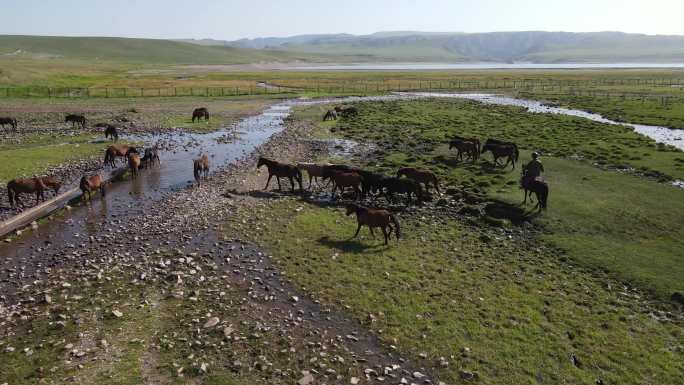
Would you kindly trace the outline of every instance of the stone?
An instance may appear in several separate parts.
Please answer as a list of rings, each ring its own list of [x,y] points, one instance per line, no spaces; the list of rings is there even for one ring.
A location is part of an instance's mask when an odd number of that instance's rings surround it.
[[[212,317],[208,319],[203,326],[205,328],[211,328],[217,325],[220,321],[218,317]]]
[[[121,318],[123,315],[124,314],[120,311],[116,309],[114,309],[113,311],[112,309],[112,314],[117,318]]]
[[[360,379],[356,377],[351,377],[350,380],[350,384],[353,385],[357,385],[360,381]]]
[[[314,381],[314,377],[312,374],[308,373],[305,374],[305,375],[298,380],[297,384],[300,385],[309,385],[313,383]]]

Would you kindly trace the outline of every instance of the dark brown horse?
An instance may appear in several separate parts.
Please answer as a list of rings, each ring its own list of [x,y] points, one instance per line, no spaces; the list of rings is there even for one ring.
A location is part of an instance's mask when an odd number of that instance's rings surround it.
[[[201,184],[201,178],[203,175],[206,179],[208,177],[210,168],[208,156],[205,154],[198,158],[193,161],[193,171],[194,177],[199,187]]]
[[[109,124],[105,124],[104,129],[105,127],[105,139],[110,138],[115,141],[119,140],[119,136],[117,128],[113,125]]]
[[[11,207],[24,206],[19,198],[19,194],[25,194],[36,193],[36,206],[41,200],[45,200],[43,193],[46,187],[38,176],[33,178],[25,179],[14,179],[7,183],[8,197]]]
[[[405,167],[399,169],[397,173],[397,177],[405,176],[419,183],[423,183],[425,186],[425,190],[429,191],[430,184],[431,186],[432,184],[439,193],[439,187],[438,180],[436,176],[432,171],[426,170],[422,170],[411,167]]]
[[[40,178],[46,189],[51,188],[54,192],[55,196],[58,194],[61,187],[61,182],[54,176],[49,176],[47,177],[42,177]]]
[[[324,116],[323,119],[324,122],[330,120],[337,120],[337,114],[335,110],[328,110]]]
[[[411,179],[394,177],[386,177],[378,182],[379,188],[380,191],[384,192],[388,199],[392,202],[394,202],[394,194],[406,194],[407,199],[406,204],[408,207],[412,202],[412,198],[414,195],[419,202],[423,197],[422,186],[417,182]]]
[[[457,148],[457,159],[462,162],[463,158],[463,154],[465,154],[471,159],[473,163],[479,158],[480,146],[479,140],[475,139],[470,139],[466,140],[460,139],[453,139],[449,144],[449,149]]]
[[[65,123],[72,123],[72,128],[75,124],[79,124],[83,129],[85,127],[86,123],[86,118],[82,115],[72,114],[70,114],[65,117]]]
[[[196,119],[199,121],[203,118],[207,121],[209,120],[209,113],[207,108],[203,107],[199,108],[197,108],[193,110],[192,117],[192,122],[194,123]]]
[[[359,174],[355,172],[335,171],[332,175],[333,187],[332,192],[333,198],[339,188],[341,196],[344,192],[345,188],[351,187],[354,191],[355,195],[355,199],[361,198],[361,186],[363,181],[363,177]]]
[[[519,157],[519,152],[517,146],[509,144],[504,144],[486,143],[482,148],[482,155],[488,151],[492,153],[495,165],[501,166],[505,168],[510,162],[515,170],[515,163]],[[506,164],[501,165],[497,159],[505,157],[507,158]]]
[[[318,183],[318,178],[324,178],[325,176],[326,167],[332,166],[329,164],[325,164],[303,163],[298,163],[297,166],[300,170],[305,170],[309,177],[309,185],[308,189],[311,189],[312,185],[312,181]]]
[[[374,228],[380,227],[384,236],[384,243],[386,246],[393,230],[398,241],[400,239],[401,235],[400,225],[395,215],[384,209],[372,209],[353,204],[346,204],[346,216],[356,213],[358,227],[353,238],[357,237],[362,226],[368,226],[372,236],[375,237]]]
[[[526,177],[527,170],[523,170],[520,182],[520,186],[524,191],[524,199],[523,204],[527,203],[528,193],[530,196],[530,200],[533,204],[531,193],[535,193],[537,199],[537,203],[535,207],[540,211],[547,209],[547,204],[549,191],[548,184],[544,181],[537,177],[538,178]]]
[[[278,190],[282,190],[280,182],[281,177],[289,179],[293,193],[295,189],[294,179],[299,183],[300,191],[303,191],[302,182],[302,173],[296,166],[279,162],[262,157],[260,157],[257,165],[257,169],[263,166],[267,166],[269,176],[264,190],[267,189],[272,177],[276,175],[278,186]]]
[[[105,166],[109,165],[112,167],[116,167],[116,159],[119,157],[128,157],[129,154],[134,153],[138,154],[138,150],[134,147],[128,145],[122,144],[112,145],[106,149],[103,163]]]
[[[141,163],[141,159],[138,153],[129,153],[128,156],[128,163],[131,174],[133,178],[137,178]]]
[[[103,178],[98,174],[94,175],[88,176],[83,176],[80,181],[79,187],[83,194],[82,197],[83,200],[91,198],[93,192],[99,190],[103,198],[105,195],[105,182]]]
[[[154,147],[145,149],[143,158],[141,160],[141,168],[146,168],[152,166],[156,163],[160,166],[160,160],[158,147]]]
[[[17,127],[17,122],[16,118],[8,117],[0,117],[0,126],[4,127],[6,125],[10,125],[11,129],[15,131],[16,131]]]

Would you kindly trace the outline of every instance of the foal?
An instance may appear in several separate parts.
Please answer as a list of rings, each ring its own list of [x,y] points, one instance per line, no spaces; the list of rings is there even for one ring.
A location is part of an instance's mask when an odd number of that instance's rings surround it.
[[[383,209],[372,209],[353,204],[346,204],[346,216],[356,213],[358,226],[355,234],[353,238],[357,237],[362,226],[364,225],[368,226],[372,236],[375,237],[373,229],[380,226],[384,236],[385,244],[386,246],[393,230],[398,241],[401,235],[400,232],[400,226],[396,217],[388,211]]]

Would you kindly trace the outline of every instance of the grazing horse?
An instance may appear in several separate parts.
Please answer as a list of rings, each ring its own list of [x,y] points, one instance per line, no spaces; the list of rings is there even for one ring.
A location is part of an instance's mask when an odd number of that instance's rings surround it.
[[[79,124],[83,129],[85,127],[86,123],[86,118],[82,115],[72,114],[70,114],[65,117],[65,123],[67,123],[71,122],[72,124],[72,128],[75,124]]]
[[[276,175],[278,186],[278,191],[282,190],[280,182],[280,177],[288,178],[293,192],[295,191],[294,179],[299,183],[300,191],[303,191],[302,182],[302,173],[296,166],[279,162],[262,157],[260,157],[257,164],[257,170],[263,166],[267,166],[269,176],[264,190],[267,189],[272,177]]]
[[[515,163],[518,159],[519,153],[517,146],[509,144],[502,144],[486,143],[482,148],[482,155],[488,151],[492,152],[493,157],[495,165],[503,166],[504,168],[510,163],[512,164],[512,168],[515,169]],[[498,162],[498,158],[507,157],[506,163],[502,165]]]
[[[436,176],[432,171],[426,170],[422,170],[411,167],[405,167],[399,169],[397,173],[397,177],[405,176],[419,183],[423,183],[425,186],[425,190],[429,192],[430,185],[432,184],[439,194],[439,187],[438,180]]]
[[[463,155],[464,153],[471,159],[473,163],[478,159],[480,150],[479,145],[479,141],[475,142],[469,140],[453,139],[449,144],[449,149],[457,148],[457,158],[459,161],[463,161]]]
[[[6,125],[10,125],[11,129],[15,131],[16,131],[17,127],[17,122],[16,118],[8,117],[0,117],[0,126],[4,127]]]
[[[79,187],[82,192],[82,198],[83,200],[91,198],[94,191],[100,190],[102,197],[106,196],[105,195],[105,182],[103,178],[98,174],[88,176],[83,176],[80,181]]]
[[[411,204],[413,195],[415,195],[417,200],[421,200],[423,197],[422,187],[419,183],[411,179],[406,178],[386,177],[380,181],[380,189],[386,189],[386,195],[391,202],[394,202],[394,193],[406,194],[407,198],[407,206]]]
[[[106,149],[103,163],[105,166],[109,165],[114,168],[116,165],[116,157],[127,157],[131,153],[138,153],[138,150],[134,147],[127,145],[119,144],[121,145],[114,145],[110,146]]]
[[[206,179],[209,174],[209,161],[208,156],[205,154],[200,157],[200,158],[193,160],[193,171],[194,177],[199,187],[201,184],[201,178],[203,175]]]
[[[355,195],[355,199],[358,199],[361,195],[361,186],[363,181],[363,177],[359,174],[355,172],[336,171],[332,173],[333,188],[332,191],[333,198],[338,188],[340,191],[340,195],[344,194],[345,188],[349,187],[353,188]]]
[[[58,194],[61,187],[61,182],[54,176],[50,176],[46,177],[40,177],[41,181],[45,187],[46,188],[52,188],[56,197],[57,193]]]
[[[141,160],[141,168],[146,168],[150,166],[153,166],[155,162],[160,166],[160,160],[158,147],[154,147],[145,149],[143,158]]]
[[[548,196],[549,191],[548,184],[539,178],[535,178],[527,177],[527,170],[523,170],[520,181],[520,185],[524,190],[524,199],[523,204],[527,203],[528,192],[530,196],[530,201],[532,201],[531,193],[535,193],[537,199],[537,203],[535,207],[540,211],[547,208],[547,204]]]
[[[396,216],[384,209],[372,209],[353,204],[346,204],[346,215],[348,216],[354,213],[356,214],[358,226],[355,234],[353,238],[357,237],[362,226],[364,225],[368,226],[371,234],[375,239],[375,235],[373,229],[378,227],[382,230],[384,237],[385,244],[386,246],[393,230],[398,241],[401,235],[400,226]]]
[[[306,171],[309,177],[309,185],[308,189],[311,189],[312,185],[312,181],[314,181],[318,184],[317,178],[324,178],[325,176],[326,167],[333,166],[330,164],[325,164],[303,163],[298,163],[297,166],[298,169]]]
[[[209,120],[209,113],[207,108],[203,107],[201,108],[197,108],[193,110],[192,117],[192,122],[194,123],[196,119],[199,121],[203,118],[207,121]]]
[[[131,174],[133,178],[137,178],[138,174],[138,170],[140,169],[141,163],[141,159],[138,153],[129,153],[127,157],[128,159],[128,163]]]
[[[476,145],[478,153],[480,152],[481,148],[481,143],[479,139],[477,138],[468,138],[457,135],[455,135],[452,139],[452,141],[456,141],[469,142],[473,143]]]
[[[344,108],[340,114],[344,117],[347,118],[355,116],[357,116],[359,112],[357,108],[355,107],[346,107],[348,108]]]
[[[337,112],[334,110],[328,110],[324,116],[323,119],[324,122],[330,120],[337,120]]]
[[[28,179],[14,179],[7,183],[8,196],[11,207],[24,206],[19,198],[19,194],[25,194],[36,193],[36,205],[42,200],[44,200],[43,192],[46,187],[40,178],[35,177]]]

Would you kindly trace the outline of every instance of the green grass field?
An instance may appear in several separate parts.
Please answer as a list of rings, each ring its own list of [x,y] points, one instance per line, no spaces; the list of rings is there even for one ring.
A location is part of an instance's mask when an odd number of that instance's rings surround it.
[[[484,201],[495,199],[516,206],[523,198],[517,187],[518,172],[492,170],[484,160],[474,165],[455,164],[442,142],[452,134],[507,138],[522,145],[522,159],[528,159],[531,150],[543,149],[550,191],[549,209],[534,219],[536,232],[509,237],[505,229],[516,229],[504,223],[493,226],[442,217],[437,213],[399,214],[405,239],[386,247],[363,228],[361,238],[351,240],[356,223],[339,209],[287,202],[274,203],[270,218],[280,218],[263,232],[277,261],[294,282],[325,302],[347,309],[388,343],[415,357],[424,352],[427,362],[439,362],[441,356],[451,363],[437,371],[448,382],[458,382],[460,369],[475,372],[483,383],[499,384],[520,383],[679,383],[684,377],[682,350],[670,348],[684,343],[681,327],[675,323],[655,321],[642,306],[656,299],[667,301],[673,292],[684,291],[682,266],[684,191],[651,179],[595,167],[594,162],[631,164],[681,177],[680,152],[659,151],[652,141],[623,130],[578,119],[527,113],[515,108],[486,106],[466,101],[434,100],[413,102],[359,103],[361,114],[356,118],[320,125],[324,129],[334,128],[337,135],[378,146],[367,166],[390,173],[400,166],[414,165],[435,170],[445,185],[478,192]],[[606,158],[597,149],[611,145],[615,153],[638,152],[644,159]],[[317,123],[323,106],[297,111],[296,119]],[[545,127],[541,135],[530,132],[535,127]],[[621,283],[626,282],[640,291],[633,292]]]

